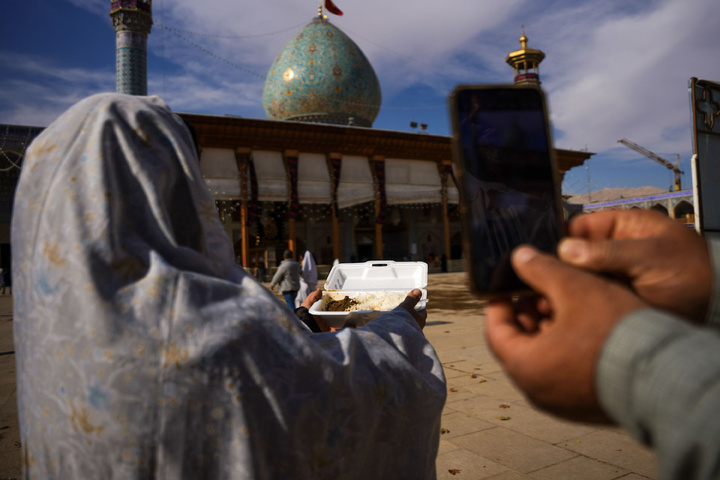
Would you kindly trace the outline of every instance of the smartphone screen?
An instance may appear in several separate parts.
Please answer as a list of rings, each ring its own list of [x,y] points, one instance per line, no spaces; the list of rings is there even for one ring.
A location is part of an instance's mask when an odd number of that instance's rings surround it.
[[[510,256],[514,248],[522,244],[531,244],[541,250],[554,253],[560,237],[561,225],[561,208],[556,170],[543,94],[538,88],[510,86],[459,87],[450,97],[454,136],[455,163],[458,168],[461,198],[461,210],[465,236],[465,251],[472,289],[483,297],[496,297],[522,293],[531,291],[517,276],[511,266]]]

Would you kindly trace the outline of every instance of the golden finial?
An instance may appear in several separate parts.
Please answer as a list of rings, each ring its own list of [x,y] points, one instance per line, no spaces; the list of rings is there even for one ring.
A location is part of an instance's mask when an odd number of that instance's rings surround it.
[[[540,84],[538,67],[546,55],[540,50],[527,47],[528,39],[525,33],[524,25],[522,25],[521,34],[519,40],[521,45],[520,49],[510,53],[506,58],[506,62],[513,68],[515,80],[516,83],[533,83]]]

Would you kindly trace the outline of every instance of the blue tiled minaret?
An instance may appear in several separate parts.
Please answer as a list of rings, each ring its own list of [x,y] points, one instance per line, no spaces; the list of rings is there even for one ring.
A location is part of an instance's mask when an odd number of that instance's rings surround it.
[[[116,34],[116,92],[137,95],[147,95],[147,37],[150,32],[152,24],[151,6],[152,0],[112,0],[111,5],[111,10],[110,14]]]

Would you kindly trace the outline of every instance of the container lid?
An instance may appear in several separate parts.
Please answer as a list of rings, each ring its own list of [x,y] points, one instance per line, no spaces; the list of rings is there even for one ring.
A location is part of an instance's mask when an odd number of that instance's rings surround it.
[[[343,263],[333,266],[327,278],[324,288],[328,290],[347,290],[364,291],[387,290],[409,290],[417,288],[421,289],[427,286],[427,279],[428,265],[424,262],[400,262],[381,260],[375,260],[362,263]]]

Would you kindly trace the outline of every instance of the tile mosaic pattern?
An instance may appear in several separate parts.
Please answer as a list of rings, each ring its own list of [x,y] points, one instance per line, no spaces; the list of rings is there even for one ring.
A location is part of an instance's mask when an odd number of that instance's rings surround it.
[[[145,34],[128,31],[117,32],[116,51],[116,91],[120,93],[136,95],[147,95],[147,37]]]
[[[370,127],[378,114],[381,102],[381,91],[377,77],[371,65],[359,47],[344,33],[326,20],[318,17],[287,43],[269,70],[263,92],[263,103],[268,119],[286,120],[347,125],[351,124]]]

